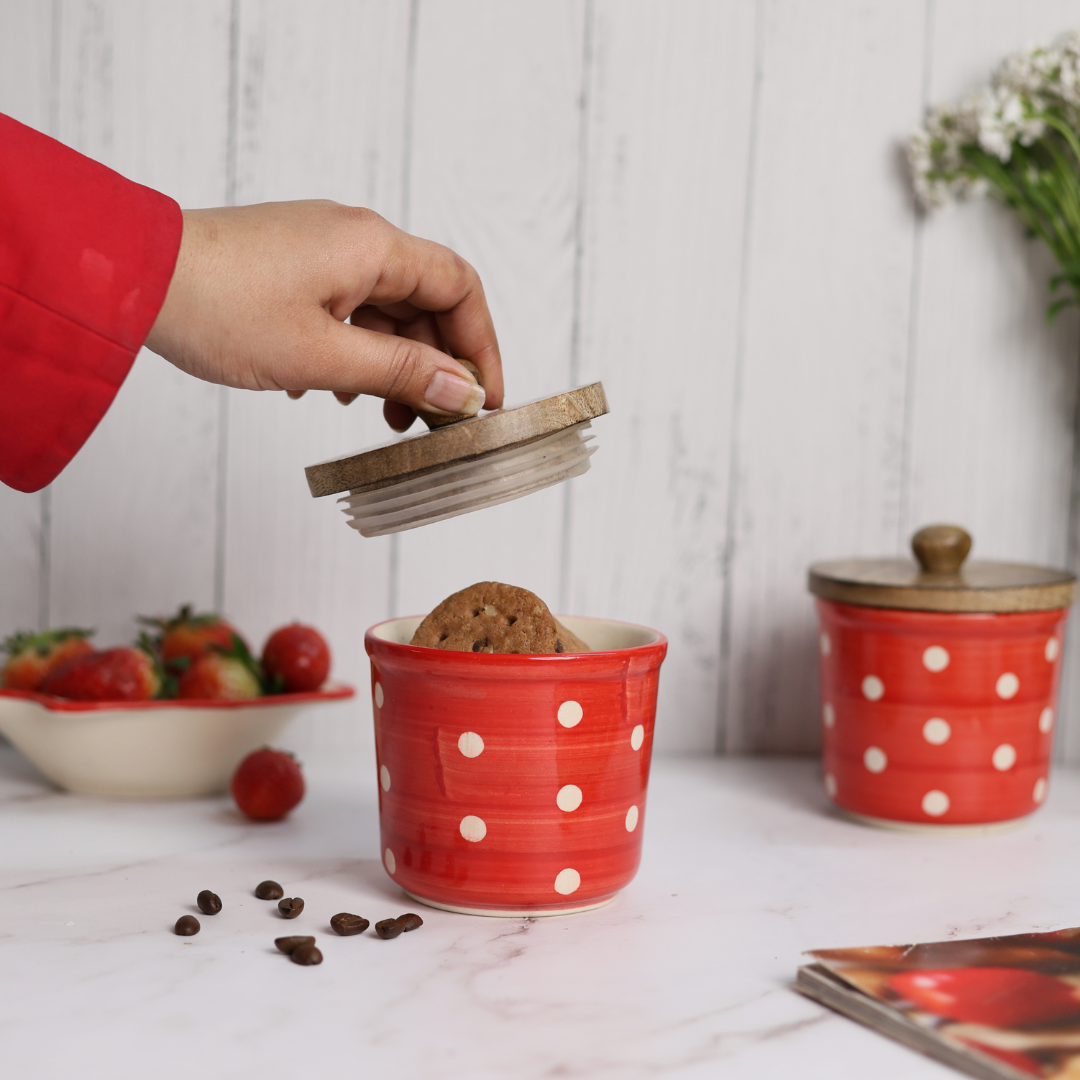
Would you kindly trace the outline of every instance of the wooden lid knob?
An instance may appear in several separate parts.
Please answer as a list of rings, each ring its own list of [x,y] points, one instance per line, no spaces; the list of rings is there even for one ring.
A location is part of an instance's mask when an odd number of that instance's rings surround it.
[[[924,572],[934,574],[956,574],[972,548],[972,538],[964,529],[953,525],[931,525],[920,529],[913,537],[911,543],[914,554]]]
[[[462,421],[470,418],[471,414],[445,415],[419,410],[417,414],[424,422],[430,430],[432,430]],[[474,378],[476,382],[482,386],[479,369],[470,361],[458,358],[456,362],[466,369]]]

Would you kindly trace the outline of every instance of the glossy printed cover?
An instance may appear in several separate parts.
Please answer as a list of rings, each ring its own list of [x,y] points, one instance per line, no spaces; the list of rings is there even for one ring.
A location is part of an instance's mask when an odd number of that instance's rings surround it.
[[[863,1023],[976,1075],[1002,1077],[1080,1078],[1080,927],[1049,932],[912,945],[820,950],[810,953],[817,963],[799,970],[798,988]]]

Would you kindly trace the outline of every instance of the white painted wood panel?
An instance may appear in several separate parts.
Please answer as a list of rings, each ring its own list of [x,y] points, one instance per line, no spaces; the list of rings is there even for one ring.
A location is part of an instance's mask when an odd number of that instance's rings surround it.
[[[580,0],[531,0],[508,5],[494,0],[419,4],[407,229],[453,247],[481,273],[497,328],[504,362],[508,405],[569,390],[570,386],[585,6]],[[477,581],[495,579],[530,588],[555,607],[558,597],[563,538],[563,494],[557,487],[497,508],[401,534],[395,588],[398,613],[425,612],[449,594]]]
[[[1068,555],[1068,507],[1072,481],[1079,321],[1073,311],[1062,314],[1051,327],[1046,324],[1047,280],[1057,269],[1045,247],[1026,240],[1014,216],[984,199],[928,216],[922,226],[921,264],[918,270],[917,344],[914,354],[910,495],[905,532],[931,520],[956,520],[973,531],[978,555],[1064,566]],[[1016,0],[996,4],[992,20],[976,0],[952,0],[935,10],[930,58],[929,101],[950,102],[983,83],[1002,57],[1031,42],[1047,41],[1077,21],[1077,6],[1060,0]],[[1063,700],[1066,715],[1075,723],[1076,684]],[[1080,750],[1080,739],[1074,737],[1068,748],[1059,724],[1058,751]],[[1073,670],[1080,656],[1075,639],[1069,656]]]
[[[657,747],[670,750],[712,752],[717,736],[722,582],[744,219],[754,80],[754,5],[606,3],[597,6],[590,91],[580,382],[603,379],[613,412],[595,423],[600,448],[590,473],[570,486],[569,605],[577,613],[623,618],[661,628],[671,642],[661,681]]]
[[[1049,261],[996,207],[973,203],[916,223],[899,144],[920,118],[923,100],[946,101],[984,80],[1001,55],[1076,23],[1075,5],[1059,0],[763,0],[732,3],[587,0],[540,2],[202,0],[183,4],[13,0],[0,10],[0,107],[189,205],[321,196],[372,206],[400,225],[459,249],[483,274],[503,348],[511,404],[603,378],[614,411],[594,424],[600,448],[587,477],[523,501],[391,539],[368,541],[351,532],[333,501],[309,499],[303,465],[387,439],[377,403],[218,391],[144,353],[101,428],[55,486],[42,564],[42,498],[0,492],[0,632],[38,620],[95,622],[109,639],[129,637],[132,613],[219,598],[258,645],[271,626],[298,616],[327,630],[341,676],[365,685],[364,627],[394,612],[424,611],[452,590],[489,576],[526,585],[565,610],[633,619],[660,627],[672,641],[662,684],[659,746],[684,751],[812,750],[817,744],[817,674],[805,565],[815,557],[893,552],[928,518],[956,518],[973,528],[981,553],[1056,563],[1079,557],[1080,520],[1070,527],[1079,320],[1070,313],[1049,330],[1042,321]],[[357,706],[300,723],[289,739],[303,753],[368,739],[366,693]],[[1080,687],[1070,681],[1059,727],[1059,753],[1080,760]],[[1080,635],[1073,634],[1068,667],[1080,672]]]
[[[295,403],[281,393],[259,393],[229,390],[224,607],[259,647],[272,628],[295,619],[312,623],[325,632],[335,653],[334,674],[360,687],[358,702],[316,710],[291,728],[284,741],[302,755],[319,747],[370,744],[367,660],[362,643],[366,627],[388,616],[390,540],[366,540],[349,528],[333,497],[314,501],[307,488],[303,466],[386,440],[392,435],[381,418],[381,404],[365,398],[344,409],[329,393],[311,393]],[[243,3],[239,23],[239,108],[236,201],[242,203],[301,198],[327,198],[376,209],[393,221],[401,214],[410,13],[409,3]]]
[[[49,131],[53,81],[53,10],[51,6],[24,0],[7,4],[0,14],[0,111],[39,130]],[[17,630],[35,627],[48,617],[44,607],[43,529],[47,528],[49,495],[45,493],[24,494],[0,485],[0,640]]]
[[[188,377],[154,354],[143,351],[108,414],[81,452],[53,486],[51,554],[50,613],[55,622],[97,626],[101,644],[119,643],[134,636],[134,613],[167,611],[188,600],[205,606],[211,602],[214,576],[218,439],[218,390]],[[134,180],[159,188],[186,206],[220,203],[224,196],[228,90],[229,4],[224,0],[168,5],[150,3],[100,4],[68,0],[60,4],[58,137]]]
[[[819,742],[814,616],[805,588],[806,564],[818,557],[892,550],[898,526],[913,218],[897,159],[897,139],[919,116],[924,34],[923,7],[904,0],[876,3],[775,0],[766,4],[761,56],[762,78],[753,177],[741,389],[735,429],[735,457],[728,621],[730,652],[726,665],[724,749],[735,751],[813,750]]]

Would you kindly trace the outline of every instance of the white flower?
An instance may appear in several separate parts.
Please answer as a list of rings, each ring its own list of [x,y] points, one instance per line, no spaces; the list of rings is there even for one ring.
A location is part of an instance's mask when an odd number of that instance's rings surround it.
[[[1010,162],[1017,146],[1030,147],[1048,133],[1047,114],[1056,114],[1080,133],[1080,31],[1072,31],[1059,37],[1051,46],[1031,46],[1004,59],[994,73],[989,86],[968,94],[955,108],[929,108],[924,126],[910,138],[907,149],[914,187],[919,200],[924,206],[938,206],[950,198],[983,193],[990,189],[979,168],[964,154],[975,147],[1005,164]]]
[[[1032,99],[1024,97],[1011,88],[1003,85],[985,89],[967,100],[966,105],[972,115],[976,141],[984,151],[997,157],[1003,162],[1010,161],[1014,142],[1029,145],[1045,132],[1045,123],[1036,113]]]

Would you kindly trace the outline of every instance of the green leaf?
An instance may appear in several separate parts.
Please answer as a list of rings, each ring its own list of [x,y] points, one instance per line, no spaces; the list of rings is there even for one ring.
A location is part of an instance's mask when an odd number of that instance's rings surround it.
[[[0,642],[0,651],[6,652],[12,657],[28,649],[32,649],[42,656],[47,656],[53,647],[73,638],[88,639],[96,633],[96,630],[68,627],[39,632],[27,631],[17,632]]]
[[[1075,298],[1070,296],[1065,298],[1060,299],[1048,305],[1046,312],[1046,323],[1052,323],[1059,312],[1065,308],[1072,306],[1080,306]]]

